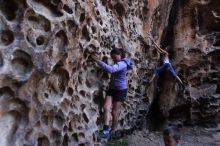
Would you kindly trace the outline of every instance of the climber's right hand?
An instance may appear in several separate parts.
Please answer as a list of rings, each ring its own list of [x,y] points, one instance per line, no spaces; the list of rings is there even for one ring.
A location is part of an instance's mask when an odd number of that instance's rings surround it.
[[[91,58],[93,61],[98,62],[99,60],[99,56],[98,58],[97,54],[93,54],[92,53]]]

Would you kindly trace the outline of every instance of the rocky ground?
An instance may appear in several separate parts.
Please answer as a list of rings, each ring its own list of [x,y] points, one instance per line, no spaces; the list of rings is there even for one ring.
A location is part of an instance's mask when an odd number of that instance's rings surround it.
[[[182,138],[181,136],[181,141],[180,145],[183,146],[220,146],[220,125],[216,128],[206,128],[196,127],[192,128],[190,127],[186,127],[182,128],[181,132]],[[163,139],[162,134],[161,132],[137,131],[136,132],[129,136],[128,136],[127,140],[128,139],[129,146],[162,146],[163,144]]]

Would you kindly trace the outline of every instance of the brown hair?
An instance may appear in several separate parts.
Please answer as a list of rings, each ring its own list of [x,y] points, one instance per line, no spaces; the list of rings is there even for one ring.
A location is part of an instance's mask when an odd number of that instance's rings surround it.
[[[126,54],[124,50],[122,49],[114,48],[111,52],[110,54],[113,55],[113,54],[120,55],[122,59],[126,57]]]
[[[176,127],[166,127],[168,128],[164,129],[163,134],[165,136],[173,137],[176,141],[179,141],[181,138],[179,131]]]

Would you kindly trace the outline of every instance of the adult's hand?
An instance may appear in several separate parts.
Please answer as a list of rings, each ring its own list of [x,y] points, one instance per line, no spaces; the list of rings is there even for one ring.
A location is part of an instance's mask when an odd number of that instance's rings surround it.
[[[99,57],[95,54],[92,54],[91,57],[93,61],[98,62],[99,61]]]

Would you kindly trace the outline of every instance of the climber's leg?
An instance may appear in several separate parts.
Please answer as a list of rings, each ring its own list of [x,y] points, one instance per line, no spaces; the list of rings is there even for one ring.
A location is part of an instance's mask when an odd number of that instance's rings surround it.
[[[177,76],[177,75],[174,69],[171,64],[167,64],[169,70],[174,78],[178,77]]]
[[[162,66],[155,69],[154,68],[154,73],[152,77],[149,82],[150,84],[154,79],[154,78],[164,70],[165,70],[165,69],[167,65],[165,64],[162,65]]]
[[[163,71],[164,71],[168,64],[166,63],[164,64],[160,67],[159,67],[154,70],[154,74],[159,74]]]
[[[107,92],[107,95],[105,99],[104,108],[103,106],[104,110],[104,123],[103,130],[98,134],[98,138],[108,138],[110,135],[109,125],[110,117],[110,112],[112,104],[112,96],[109,96]]]
[[[114,132],[116,130],[118,122],[118,117],[119,111],[122,105],[126,98],[127,94],[127,89],[122,89],[124,90],[115,90],[115,93],[113,97],[113,102],[112,117],[112,132]]]
[[[181,79],[180,80],[179,76],[176,76],[177,80],[183,85],[183,83]]]
[[[103,109],[104,107],[104,125],[108,126],[109,124],[110,116],[110,112],[112,104],[112,96],[106,96],[104,105]],[[107,128],[106,130],[108,130]]]
[[[168,67],[169,69],[169,70],[174,78],[176,78],[182,85],[183,83],[182,81],[179,77],[179,75],[178,77],[174,69],[170,63]]]
[[[112,116],[112,131],[113,133],[116,129],[118,124],[118,118],[120,107],[121,109],[122,102],[118,101],[120,102],[115,102],[113,103]]]
[[[157,75],[158,74],[153,74],[152,78],[150,79],[149,83],[151,83]]]

